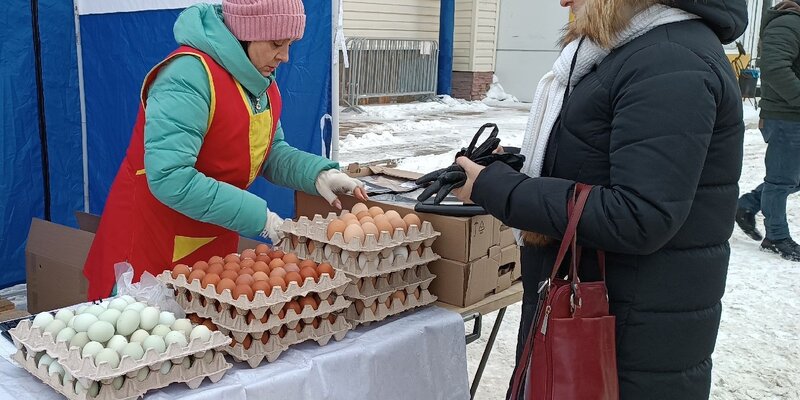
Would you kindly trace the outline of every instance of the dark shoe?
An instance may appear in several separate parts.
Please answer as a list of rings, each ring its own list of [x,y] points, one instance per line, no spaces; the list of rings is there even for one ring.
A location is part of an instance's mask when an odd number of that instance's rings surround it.
[[[737,224],[747,236],[754,240],[759,241],[763,239],[763,237],[756,227],[755,214],[742,208],[738,208],[736,215],[735,220]]]
[[[783,258],[790,261],[800,262],[800,246],[790,238],[774,241],[765,238],[761,245],[762,250],[769,251],[778,254]]]

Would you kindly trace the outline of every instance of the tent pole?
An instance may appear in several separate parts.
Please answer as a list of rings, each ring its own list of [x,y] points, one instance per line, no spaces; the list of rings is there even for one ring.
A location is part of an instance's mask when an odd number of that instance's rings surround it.
[[[76,37],[76,50],[78,74],[79,95],[80,105],[81,127],[82,150],[83,170],[84,211],[90,213],[89,200],[89,177],[88,154],[88,144],[87,129],[84,75],[82,59],[82,49],[79,10],[77,3],[78,0],[73,1],[75,31]]]
[[[338,44],[338,34],[340,27],[340,17],[339,13],[340,9],[340,0],[331,0],[332,22],[332,50],[333,54],[331,72],[331,125],[332,129],[331,138],[331,147],[330,156],[333,161],[339,161],[339,123],[340,119],[339,96],[339,54]]]
[[[50,188],[49,157],[45,111],[45,107],[42,60],[41,41],[39,28],[38,5],[38,0],[31,0],[32,35],[34,51],[35,73],[37,96],[39,138],[41,149],[42,177],[43,183],[44,219],[51,222],[51,195]]]

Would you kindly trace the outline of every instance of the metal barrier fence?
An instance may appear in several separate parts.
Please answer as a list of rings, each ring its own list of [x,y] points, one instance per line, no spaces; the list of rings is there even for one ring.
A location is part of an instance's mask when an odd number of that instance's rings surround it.
[[[349,38],[346,42],[350,66],[343,74],[343,100],[349,106],[348,110],[360,111],[359,102],[364,99],[387,97],[412,96],[424,96],[435,97],[437,88],[439,46],[436,41],[424,40],[377,39],[365,38]]]

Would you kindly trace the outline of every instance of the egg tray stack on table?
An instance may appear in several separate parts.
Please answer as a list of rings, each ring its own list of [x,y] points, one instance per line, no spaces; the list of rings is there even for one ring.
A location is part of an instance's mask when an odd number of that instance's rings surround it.
[[[176,319],[173,314],[139,302],[129,296],[121,296],[101,303],[59,310],[55,315],[46,312],[38,314],[32,321],[26,319],[9,331],[18,350],[14,358],[23,368],[69,399],[79,400],[92,399],[109,400],[138,398],[151,390],[182,382],[193,389],[198,387],[206,377],[217,383],[231,366],[217,349],[227,346],[232,340],[221,333],[211,332],[206,326],[193,326],[188,319]]]
[[[328,264],[318,264],[309,260],[301,262],[294,254],[271,250],[265,245],[255,250],[245,250],[241,255],[231,254],[224,258],[216,257],[206,262],[198,262],[191,268],[182,264],[159,275],[159,279],[175,289],[177,300],[184,310],[198,322],[232,337],[233,342],[223,350],[239,361],[247,363],[254,368],[264,361],[273,362],[292,345],[312,340],[323,346],[332,339],[341,340],[352,327],[341,314],[352,304],[343,294],[350,281],[344,274],[339,274]]]
[[[340,216],[332,213],[325,217],[317,215],[310,219],[302,217],[295,221],[286,221],[281,229],[288,235],[281,245],[288,251],[292,251],[302,258],[320,262],[326,262],[347,275],[353,283],[345,292],[345,296],[352,300],[353,304],[346,312],[347,319],[355,325],[368,324],[405,311],[433,303],[437,299],[427,290],[434,277],[426,265],[440,258],[431,250],[431,245],[441,233],[435,231],[430,223],[421,221],[417,215],[410,213],[402,217],[395,211],[384,212],[378,207],[367,208],[363,203],[358,203],[349,212],[344,210]]]

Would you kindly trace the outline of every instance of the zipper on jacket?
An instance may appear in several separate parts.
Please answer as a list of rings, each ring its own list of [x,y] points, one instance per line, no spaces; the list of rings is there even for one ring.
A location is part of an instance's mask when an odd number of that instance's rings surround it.
[[[548,323],[549,316],[552,309],[550,305],[548,305],[545,310],[545,313],[543,317],[543,321],[541,331],[542,335],[546,335],[547,331]]]

